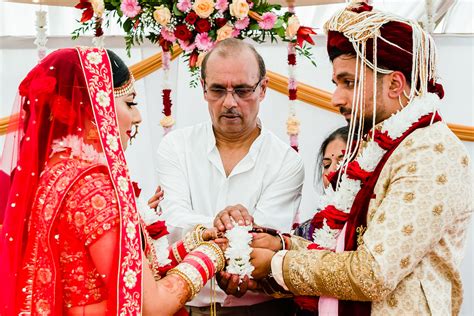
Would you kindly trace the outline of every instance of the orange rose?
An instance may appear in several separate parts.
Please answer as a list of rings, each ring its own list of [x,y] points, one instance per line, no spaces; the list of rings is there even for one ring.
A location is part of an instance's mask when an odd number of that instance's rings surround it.
[[[163,5],[161,5],[156,7],[155,6],[155,11],[153,12],[153,16],[154,18],[160,25],[165,26],[169,23],[171,18],[171,14],[169,9]]]
[[[205,19],[209,17],[214,11],[214,1],[212,0],[196,0],[193,5],[192,7],[196,14],[201,18]]]
[[[231,37],[233,30],[233,28],[231,24],[226,24],[217,30],[217,37],[216,41],[218,42]]]
[[[249,9],[249,5],[246,0],[233,0],[229,7],[230,13],[230,14],[238,19],[242,19],[248,16]]]

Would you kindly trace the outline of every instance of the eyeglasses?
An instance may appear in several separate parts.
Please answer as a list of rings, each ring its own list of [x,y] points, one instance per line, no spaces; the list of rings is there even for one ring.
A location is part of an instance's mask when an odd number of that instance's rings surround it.
[[[231,89],[217,88],[213,88],[205,89],[204,92],[209,100],[214,101],[219,100],[226,97],[227,93],[231,93],[235,100],[239,99],[244,100],[250,98],[259,86],[263,79],[262,77],[253,87],[242,87]],[[205,86],[207,84],[204,82]]]

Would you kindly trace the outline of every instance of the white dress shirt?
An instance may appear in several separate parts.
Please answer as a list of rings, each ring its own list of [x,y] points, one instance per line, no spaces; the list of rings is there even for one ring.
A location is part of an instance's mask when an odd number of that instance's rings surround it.
[[[211,121],[170,132],[161,142],[158,151],[158,178],[164,192],[164,198],[160,204],[170,232],[170,242],[176,241],[197,224],[202,224],[210,228],[217,213],[231,205],[240,204],[247,208],[257,224],[287,232],[291,229],[292,222],[301,200],[301,193],[304,177],[304,168],[300,156],[290,147],[269,131],[260,126],[261,132],[251,146],[248,153],[233,169],[228,177],[225,172],[216,143]],[[265,301],[271,298],[258,294],[249,292],[241,298],[228,296],[217,287],[216,301],[224,306],[232,306],[251,305]],[[189,305],[196,306],[208,306],[211,300],[209,283]]]

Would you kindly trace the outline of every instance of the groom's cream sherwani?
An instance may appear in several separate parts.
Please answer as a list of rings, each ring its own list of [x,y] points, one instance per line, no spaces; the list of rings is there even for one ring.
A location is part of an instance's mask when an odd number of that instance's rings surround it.
[[[283,260],[283,279],[286,285],[294,294],[307,295],[330,296],[346,300],[372,301],[372,315],[455,315],[459,313],[462,300],[462,286],[458,268],[464,253],[465,238],[472,212],[472,181],[468,154],[461,142],[442,121],[418,130],[407,137],[392,154],[383,169],[374,190],[375,196],[369,204],[367,228],[356,251],[337,252],[304,250],[308,242],[292,237],[292,250],[287,252]]]

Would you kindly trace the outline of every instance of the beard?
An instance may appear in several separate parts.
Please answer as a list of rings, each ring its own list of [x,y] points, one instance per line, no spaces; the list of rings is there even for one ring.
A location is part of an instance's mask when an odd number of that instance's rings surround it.
[[[353,118],[351,114],[351,110],[350,108],[346,108],[340,107],[339,109],[340,113],[344,116],[348,125],[350,125],[352,120],[354,119],[355,120],[355,132],[358,132],[361,128],[363,135],[367,134],[373,126],[372,121],[372,116],[365,116],[363,122],[360,121],[358,117],[356,118]]]

